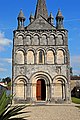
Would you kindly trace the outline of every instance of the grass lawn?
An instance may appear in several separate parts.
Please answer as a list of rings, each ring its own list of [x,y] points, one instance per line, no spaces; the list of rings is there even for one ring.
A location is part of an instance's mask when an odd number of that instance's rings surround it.
[[[72,102],[78,104],[80,104],[80,99],[78,98],[72,97]]]

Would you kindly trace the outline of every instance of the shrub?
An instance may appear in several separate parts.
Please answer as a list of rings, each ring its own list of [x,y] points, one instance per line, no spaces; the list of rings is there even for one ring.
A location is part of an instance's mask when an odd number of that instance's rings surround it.
[[[3,93],[0,98],[0,120],[17,120],[17,119],[17,118],[12,118],[12,117],[23,113],[25,112],[19,112],[27,106],[24,105],[19,105],[21,106],[16,105],[18,106],[13,106],[12,108],[11,103],[12,97],[13,96],[9,95],[7,97],[6,92],[3,92]],[[20,118],[21,119],[20,120],[23,120],[23,118]],[[20,119],[19,118],[18,117],[18,120],[19,120]]]

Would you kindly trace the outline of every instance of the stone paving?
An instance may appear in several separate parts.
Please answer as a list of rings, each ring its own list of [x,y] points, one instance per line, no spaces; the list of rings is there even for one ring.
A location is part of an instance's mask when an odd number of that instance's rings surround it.
[[[22,115],[22,116],[26,116],[25,119],[26,120],[80,120],[80,109],[76,107],[73,105],[74,106],[68,105],[49,105],[45,106],[33,106],[27,107],[23,110],[26,112],[28,112]],[[18,119],[20,116],[17,116]]]

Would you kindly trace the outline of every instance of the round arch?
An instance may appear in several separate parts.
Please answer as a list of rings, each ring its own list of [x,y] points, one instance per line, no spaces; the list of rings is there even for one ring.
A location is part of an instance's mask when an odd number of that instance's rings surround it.
[[[14,99],[22,100],[25,100],[27,96],[27,92],[25,91],[27,91],[27,87],[28,79],[24,76],[19,76],[14,79],[13,90],[13,94],[14,96],[15,94]]]
[[[33,98],[36,102],[37,101],[36,92],[37,94],[36,88],[37,88],[36,84],[37,86],[37,81],[40,80],[45,81],[46,93],[45,92],[46,96],[45,94],[46,98],[45,100],[47,100],[51,98],[51,88],[50,84],[52,83],[52,79],[51,79],[50,75],[44,72],[36,72],[38,73],[34,73],[31,77],[30,79],[32,84],[31,89],[31,94],[32,100]]]
[[[67,86],[68,88],[67,83],[67,79],[63,76],[58,76],[60,75],[56,76],[55,76],[53,80],[54,90],[54,98],[58,100],[66,100],[67,92]]]

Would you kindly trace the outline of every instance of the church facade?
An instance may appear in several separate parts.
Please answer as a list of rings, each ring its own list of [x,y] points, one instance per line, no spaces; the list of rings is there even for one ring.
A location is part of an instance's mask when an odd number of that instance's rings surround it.
[[[34,17],[31,13],[29,20],[30,18],[30,23],[28,26],[24,26],[25,18],[23,13],[22,10],[20,12],[17,19],[18,19],[18,25],[17,30],[14,31],[13,46],[13,53],[12,82],[12,93],[14,96],[14,103],[26,102],[27,103],[41,101],[58,103],[62,103],[66,102],[66,103],[70,102],[71,97],[70,92],[70,59],[68,47],[68,31],[64,28],[63,23],[64,18],[60,10],[58,10],[58,12],[56,16],[56,24],[54,27],[54,18],[51,12],[49,16],[48,17],[48,13],[45,0],[38,0]]]

